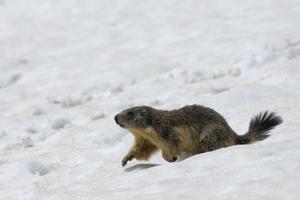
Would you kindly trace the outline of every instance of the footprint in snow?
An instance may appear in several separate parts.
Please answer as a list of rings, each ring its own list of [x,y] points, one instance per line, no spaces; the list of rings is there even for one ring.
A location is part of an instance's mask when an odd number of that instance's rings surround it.
[[[48,101],[51,103],[56,104],[61,104],[62,107],[67,108],[78,106],[90,101],[93,100],[93,96],[89,95],[85,96],[77,95],[68,95],[62,98],[58,97],[48,97]]]
[[[62,129],[66,127],[67,125],[71,125],[71,121],[67,120],[69,119],[62,118],[59,118],[55,119],[51,122],[50,127],[51,129],[56,130]]]
[[[25,137],[27,138],[23,138],[22,141],[22,146],[25,148],[29,148],[34,146],[34,142],[33,141],[30,137]]]
[[[97,120],[104,119],[106,116],[104,112],[101,112],[95,115],[90,117],[92,119],[90,120],[96,121]]]
[[[32,114],[32,115],[36,116],[40,116],[46,114],[46,111],[41,108],[35,108],[35,109]]]
[[[0,132],[0,139],[1,139],[7,136],[7,133],[3,130],[1,131]]]
[[[185,78],[184,83],[187,84],[195,83],[208,80],[215,80],[224,78],[229,76],[230,77],[239,77],[241,74],[241,70],[238,68],[231,68],[233,69],[225,70],[220,70],[212,72],[198,70],[198,71],[191,72],[189,76]]]
[[[293,47],[288,50],[288,56],[287,57],[291,59],[294,58],[295,58],[300,55],[300,45],[297,45]]]
[[[33,175],[43,176],[48,174],[49,172],[50,174],[50,170],[49,167],[48,167],[41,163],[37,161],[32,161],[24,163],[22,167],[24,170],[24,171],[29,173]]]
[[[213,87],[215,86],[211,87],[211,90],[212,94],[217,94],[230,90],[230,88],[228,87],[224,87],[218,86],[220,87]]]
[[[22,76],[20,73],[17,73],[12,75],[6,80],[0,80],[0,88],[4,88],[16,83],[16,82],[20,80]]]

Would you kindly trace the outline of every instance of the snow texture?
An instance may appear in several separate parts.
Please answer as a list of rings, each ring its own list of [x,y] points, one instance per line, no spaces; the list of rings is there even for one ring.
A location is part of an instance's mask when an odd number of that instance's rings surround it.
[[[0,0],[0,200],[49,200],[58,199],[71,200],[182,199],[197,200],[201,199],[236,200],[295,200],[300,198],[300,16],[300,0],[255,0],[251,1],[231,0],[192,0],[188,1],[176,0],[112,0],[108,1],[98,0],[79,1],[75,0],[26,0]],[[166,163],[159,152],[148,161],[132,161],[125,168],[121,168],[121,160],[133,143],[133,135],[115,125],[113,116],[120,111],[133,105],[148,105],[162,109],[173,109],[190,104],[200,104],[211,107],[223,115],[238,134],[245,134],[252,116],[266,110],[277,112],[284,120],[283,124],[275,128],[268,139],[254,144],[234,146],[190,157],[174,163]]]

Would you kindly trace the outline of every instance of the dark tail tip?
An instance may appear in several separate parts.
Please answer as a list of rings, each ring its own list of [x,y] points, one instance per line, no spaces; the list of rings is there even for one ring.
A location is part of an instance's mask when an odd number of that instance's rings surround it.
[[[281,124],[283,121],[281,117],[279,116],[274,112],[265,111],[265,112],[260,113],[251,119],[249,127],[249,133],[251,132],[262,133],[266,134],[276,126]]]

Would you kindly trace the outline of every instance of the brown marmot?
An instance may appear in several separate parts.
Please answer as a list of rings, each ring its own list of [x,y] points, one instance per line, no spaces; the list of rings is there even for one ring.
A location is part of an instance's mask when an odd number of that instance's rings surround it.
[[[181,153],[185,153],[193,155],[206,152],[233,145],[242,144],[248,144],[253,142],[262,140],[268,137],[268,132],[276,126],[282,123],[282,118],[275,113],[266,111],[255,116],[250,122],[249,129],[247,133],[243,135],[237,135],[231,128],[223,117],[218,113],[212,109],[199,105],[191,105],[175,110],[168,111],[155,109],[147,106],[142,106],[130,108],[123,111],[115,116],[115,120],[117,124],[133,133],[135,137],[135,143],[126,156],[122,159],[122,166],[126,166],[127,162],[135,158],[138,160],[148,160],[152,154],[158,150],[162,150],[162,155],[164,159],[170,162],[174,162]]]

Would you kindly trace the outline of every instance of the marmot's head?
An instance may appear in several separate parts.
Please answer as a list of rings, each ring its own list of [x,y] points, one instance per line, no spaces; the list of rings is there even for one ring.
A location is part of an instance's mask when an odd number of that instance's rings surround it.
[[[137,106],[139,107],[135,107],[127,109],[121,112],[115,116],[115,120],[117,124],[124,128],[132,128],[130,127],[139,128],[146,128],[150,126],[151,124],[151,116],[153,108],[145,106]]]

